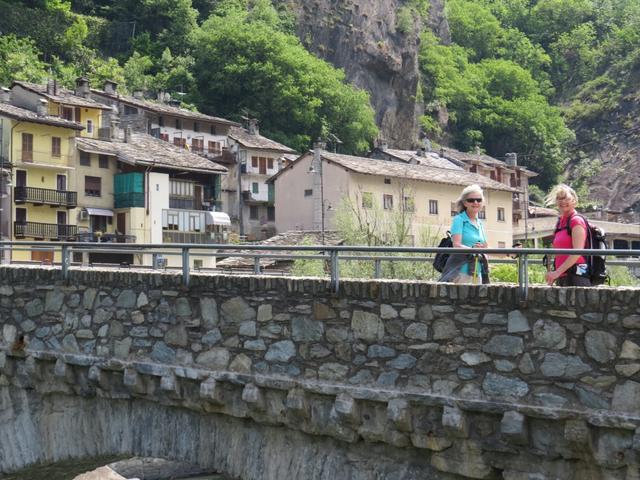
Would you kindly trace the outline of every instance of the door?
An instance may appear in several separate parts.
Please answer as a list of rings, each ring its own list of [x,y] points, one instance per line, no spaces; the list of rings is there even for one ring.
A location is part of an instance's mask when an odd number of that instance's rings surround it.
[[[14,195],[14,200],[18,203],[24,203],[27,198],[27,187],[26,189],[27,181],[27,172],[24,170],[16,170],[15,182]]]
[[[26,233],[27,212],[25,208],[15,208],[15,220],[14,233],[16,237],[24,237]]]
[[[126,235],[126,213],[118,213],[117,216],[117,233],[121,234],[122,235]]]
[[[57,190],[62,191],[66,191],[66,175],[62,175],[58,174],[57,176],[57,180],[56,184],[57,186]]]
[[[202,208],[202,186],[200,185],[195,185],[194,188],[194,209],[197,210],[201,210]]]
[[[66,224],[67,224],[67,213],[63,211],[58,211],[57,214],[58,233],[57,236],[58,238],[62,239],[69,236],[68,228]]]
[[[19,187],[26,187],[27,183],[27,172],[24,170],[17,170],[16,173],[16,186]]]

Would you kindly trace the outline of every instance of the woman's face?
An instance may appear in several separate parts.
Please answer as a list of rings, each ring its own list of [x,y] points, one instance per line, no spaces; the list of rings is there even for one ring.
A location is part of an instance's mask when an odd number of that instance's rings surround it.
[[[466,197],[464,201],[465,209],[469,212],[475,212],[476,214],[482,209],[483,199],[482,195],[476,192],[472,192]]]
[[[556,203],[559,211],[561,215],[565,215],[571,212],[575,207],[575,200],[569,196],[564,196],[566,197],[556,199]]]

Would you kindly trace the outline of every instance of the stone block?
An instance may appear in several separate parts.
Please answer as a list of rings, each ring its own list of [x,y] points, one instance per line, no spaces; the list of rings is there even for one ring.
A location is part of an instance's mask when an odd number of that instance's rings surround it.
[[[234,372],[247,374],[251,372],[252,361],[250,357],[249,357],[243,353],[241,353],[234,358],[229,365],[229,369]]]
[[[367,354],[368,358],[391,358],[395,356],[397,352],[393,348],[382,345],[372,345],[368,347]]]
[[[126,367],[124,371],[123,376],[123,384],[127,387],[132,391],[136,393],[144,393],[144,385],[143,380],[141,376],[135,368]]]
[[[453,445],[453,441],[449,438],[436,436],[431,433],[424,434],[420,433],[411,433],[411,443],[417,448],[425,449],[437,452],[443,451],[449,448]]]
[[[445,340],[454,338],[460,334],[460,332],[455,325],[454,321],[448,318],[441,318],[433,322],[433,340]]]
[[[324,334],[324,324],[320,321],[313,320],[312,318],[306,317],[294,317],[291,321],[292,337],[294,341],[303,342],[309,342],[321,340]]]
[[[483,317],[482,322],[483,324],[492,325],[506,325],[508,320],[506,316],[502,314],[492,313],[486,313]]]
[[[256,320],[256,312],[242,297],[238,296],[224,302],[221,306],[222,319],[228,324],[240,324],[245,321]]]
[[[346,378],[349,369],[347,365],[332,362],[321,365],[318,371],[318,375],[321,380],[330,380],[332,381],[343,380]]]
[[[549,320],[540,319],[535,322],[533,329],[533,345],[537,347],[559,350],[563,349],[566,345],[566,329],[556,322]]]
[[[238,334],[242,336],[255,337],[257,333],[256,321],[246,321],[241,323],[238,330]]]
[[[529,387],[527,383],[517,378],[506,377],[501,375],[490,372],[488,372],[482,385],[483,391],[489,396],[501,398],[520,398],[526,396],[529,391]]]
[[[504,438],[510,442],[520,445],[526,445],[528,442],[528,430],[526,417],[522,414],[516,411],[508,411],[503,414],[500,426],[500,431]]]
[[[249,383],[244,386],[242,393],[242,400],[253,408],[257,410],[263,410],[266,408],[266,404],[263,392],[259,387],[252,383]]]
[[[476,366],[485,363],[490,362],[491,358],[487,355],[481,352],[473,351],[469,351],[462,354],[460,358],[466,365],[471,366]]]
[[[408,432],[412,431],[412,414],[410,405],[408,401],[403,399],[391,399],[387,405],[387,417],[397,430],[404,432]]]
[[[307,418],[310,414],[308,406],[308,402],[304,390],[295,388],[290,390],[289,389],[285,402],[285,406],[288,412],[297,417]]]
[[[66,363],[62,358],[58,358],[56,361],[54,368],[54,376],[60,378],[65,378],[67,377],[70,370],[71,370]]]
[[[405,330],[404,335],[408,338],[413,340],[417,340],[426,341],[428,338],[428,328],[426,324],[420,323],[411,323]]]
[[[565,422],[564,433],[564,438],[566,441],[576,445],[585,446],[590,444],[591,440],[589,427],[585,420],[579,419],[570,419]]]
[[[368,342],[373,342],[382,340],[385,332],[383,323],[379,317],[372,313],[357,310],[353,312],[351,323],[351,327],[355,338],[361,340]]]
[[[217,304],[215,298],[206,297],[200,298],[200,315],[203,321],[205,328],[210,329],[218,325],[219,321],[218,317]]]
[[[530,331],[531,329],[529,322],[525,315],[519,310],[513,310],[508,313],[508,333],[522,333]]]
[[[333,417],[340,422],[344,422],[350,424],[360,424],[360,412],[356,400],[347,394],[342,393],[337,395],[332,408],[331,415]]]
[[[612,409],[621,412],[631,413],[636,415],[640,414],[640,383],[628,380],[622,384],[616,386],[614,391],[612,403]]]
[[[519,355],[524,352],[524,343],[522,337],[507,335],[496,335],[489,340],[483,347],[483,352],[490,354],[513,357]]]
[[[210,377],[202,382],[201,382],[199,391],[200,397],[208,401],[219,405],[223,404],[224,397],[222,388],[219,382],[218,383],[214,377]]]
[[[284,341],[277,342],[271,345],[265,355],[265,360],[272,362],[287,362],[296,355],[296,348],[294,343],[290,340],[282,340]]]
[[[640,372],[640,364],[636,363],[632,364],[620,364],[615,366],[615,369],[618,374],[627,377],[631,377],[639,372]]]
[[[215,347],[200,353],[196,358],[196,363],[211,369],[222,370],[227,368],[230,358],[230,354],[228,350],[224,348]]]
[[[592,370],[591,366],[583,362],[578,356],[564,355],[557,353],[547,353],[544,358],[543,362],[540,367],[542,374],[547,377],[561,377],[574,378]]]
[[[336,312],[327,305],[323,303],[315,301],[313,305],[313,316],[316,321],[321,321],[336,318]]]
[[[623,343],[620,355],[620,358],[624,359],[633,360],[640,360],[640,346],[636,343],[626,339]]]
[[[399,356],[387,363],[388,367],[399,370],[406,370],[414,367],[417,363],[417,359],[413,356],[409,354],[400,354]]]
[[[497,478],[493,468],[484,460],[481,448],[477,443],[468,441],[458,443],[452,447],[441,452],[434,453],[431,457],[431,465],[437,470],[465,478],[472,479],[482,479]]]
[[[585,336],[585,349],[588,356],[599,363],[606,363],[616,358],[617,341],[615,336],[608,332],[595,330],[589,330]]]
[[[453,406],[446,406],[443,408],[442,423],[445,432],[452,437],[461,438],[468,438],[469,434],[469,428],[467,415],[457,407]]]
[[[109,388],[109,378],[106,372],[96,365],[94,365],[89,368],[87,377],[89,381],[100,386],[101,388],[105,390]]]
[[[393,319],[398,317],[398,313],[395,308],[394,309],[391,305],[385,304],[381,304],[380,307],[380,317],[384,320],[389,319]]]

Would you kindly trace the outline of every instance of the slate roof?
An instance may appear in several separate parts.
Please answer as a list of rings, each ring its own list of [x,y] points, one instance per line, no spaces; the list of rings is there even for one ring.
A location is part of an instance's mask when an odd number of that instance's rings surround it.
[[[86,138],[77,138],[76,143],[79,149],[91,153],[114,155],[124,162],[132,165],[145,166],[151,166],[176,170],[206,173],[227,173],[227,168],[165,141],[157,139],[151,135],[139,133],[132,133],[132,142],[99,140]]]
[[[111,94],[98,89],[91,89],[92,94],[107,98],[115,102],[120,102],[160,114],[199,121],[203,121],[233,126],[241,126],[236,122],[219,117],[212,116],[163,103],[153,101],[146,99],[141,99],[131,96],[119,94]]]
[[[13,81],[12,87],[16,85],[20,86],[27,90],[31,91],[57,103],[59,103],[76,107],[91,108],[95,108],[104,110],[108,110],[111,108],[89,98],[85,98],[77,95],[72,91],[59,86],[57,88],[57,94],[51,94],[47,92],[47,86],[23,81]]]
[[[5,103],[0,103],[0,115],[21,121],[48,125],[77,130],[82,130],[85,128],[78,123],[53,116],[47,115],[42,116],[30,110]]]
[[[454,170],[464,170],[464,169],[452,161],[439,155],[435,152],[424,152],[424,155],[419,155],[416,151],[392,149],[386,148],[383,152],[400,160],[408,163],[414,161],[418,164],[438,168],[442,168]]]
[[[296,246],[306,243],[319,246],[322,242],[322,233],[319,231],[306,231],[296,230],[282,233],[259,242],[255,242],[255,244],[268,246],[279,245],[285,245]],[[254,268],[254,259],[250,257],[235,257],[231,256],[222,260],[218,260],[215,265],[219,268],[250,269]],[[260,264],[262,268],[273,268],[277,267],[287,271],[293,263],[292,259],[272,258],[260,258]],[[342,245],[343,241],[336,231],[325,230],[324,240],[326,245]],[[282,254],[285,252],[279,251],[262,251],[258,252],[249,250],[243,250],[235,253],[257,253],[264,254],[269,253]]]
[[[512,169],[513,168],[503,161],[482,153],[464,152],[448,147],[440,147],[440,155],[460,162],[469,163],[482,163],[488,166],[498,166],[504,168]],[[538,174],[521,166],[517,166],[517,168],[525,173],[529,176],[536,176]]]
[[[261,135],[255,135],[251,134],[242,127],[234,127],[230,129],[228,136],[244,147],[254,149],[288,153],[296,153],[293,149]]]

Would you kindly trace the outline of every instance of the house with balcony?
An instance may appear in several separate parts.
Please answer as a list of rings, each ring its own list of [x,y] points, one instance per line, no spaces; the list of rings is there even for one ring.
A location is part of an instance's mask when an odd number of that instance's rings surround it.
[[[218,157],[227,146],[227,138],[230,128],[241,126],[237,123],[223,118],[208,115],[180,107],[180,101],[172,99],[167,93],[159,92],[158,97],[155,101],[144,98],[142,92],[135,92],[133,96],[118,92],[116,82],[106,81],[102,90],[96,89],[91,89],[91,99],[111,107],[116,107],[119,114],[120,123],[122,127],[130,126],[134,132],[146,133],[211,159]]]
[[[226,233],[230,222],[228,215],[216,210],[221,194],[221,177],[228,171],[225,167],[179,147],[144,133],[136,133],[128,128],[111,133],[108,128],[102,130],[103,137],[98,139],[78,138],[77,147],[80,155],[87,156],[93,162],[104,158],[106,169],[100,179],[85,179],[85,194],[78,206],[89,218],[107,215],[106,230],[101,235],[112,235],[128,238],[135,237],[135,243],[165,244],[170,251],[171,244],[185,243],[198,244],[226,243],[227,239]],[[194,250],[191,261],[193,267],[209,268],[215,266],[215,258]],[[131,259],[134,264],[152,265],[152,255],[141,255]],[[165,257],[169,266],[182,264],[178,255]],[[105,196],[105,203],[96,204],[92,201],[101,196]],[[91,219],[89,227],[94,228],[97,224]]]
[[[16,106],[11,104],[11,91],[3,89],[0,106],[0,170],[4,173],[3,180],[7,180],[0,216],[0,228],[4,239],[36,241],[74,240],[77,233],[75,210],[78,202],[75,180],[75,140],[83,129],[82,125],[73,121],[49,115],[44,110],[34,111]],[[39,261],[49,263],[56,261],[51,250],[45,248],[31,251],[12,251],[12,261]]]
[[[47,115],[74,122],[82,126],[81,136],[89,138],[97,138],[99,129],[103,126],[103,114],[107,114],[111,111],[110,107],[90,99],[89,79],[81,77],[76,80],[76,88],[72,91],[59,86],[56,80],[50,80],[44,85],[21,81],[14,81],[11,87],[11,103],[15,105],[35,112],[43,110]]]
[[[232,219],[232,227],[241,237],[252,241],[269,238],[276,233],[276,215],[273,184],[266,183],[268,179],[298,156],[293,149],[260,135],[256,121],[251,121],[248,129],[233,127],[229,133],[229,153],[220,159],[229,169],[228,175],[222,180],[223,202],[229,206],[228,212]]]

